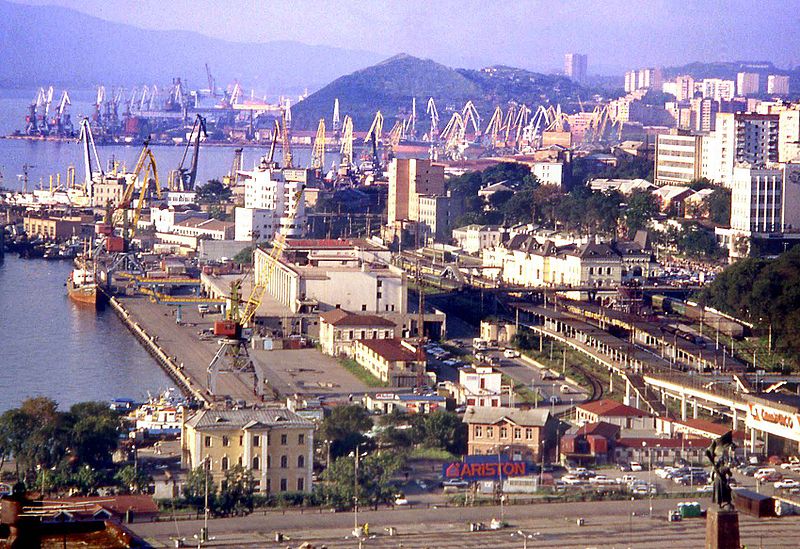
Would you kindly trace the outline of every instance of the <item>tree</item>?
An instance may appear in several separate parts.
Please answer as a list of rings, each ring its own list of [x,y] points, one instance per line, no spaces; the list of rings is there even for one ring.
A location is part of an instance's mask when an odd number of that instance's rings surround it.
[[[209,472],[202,464],[189,472],[183,486],[183,497],[187,504],[195,507],[198,511],[204,508],[206,488],[208,491],[209,508],[213,507],[213,502],[216,496],[217,488],[210,471]]]
[[[116,472],[114,478],[119,484],[121,489],[126,493],[140,493],[144,492],[152,481],[152,477],[140,468],[133,465],[126,465]]]
[[[253,256],[253,246],[248,246],[237,253],[233,258],[234,262],[240,265],[246,265],[248,266],[252,264]]]
[[[716,188],[711,194],[704,199],[703,204],[704,208],[707,212],[710,220],[717,225],[725,226],[729,226],[731,219],[731,190],[723,188]]]
[[[440,448],[455,454],[462,454],[466,451],[467,431],[466,426],[457,414],[442,410],[437,410],[428,414],[415,417],[414,428],[414,437],[415,441],[431,448]]]
[[[251,471],[238,464],[226,470],[223,480],[220,485],[219,495],[216,499],[216,508],[224,514],[228,514],[233,513],[240,514],[244,512],[252,512],[253,506],[253,496],[254,486],[253,477]]]
[[[57,404],[51,399],[44,397],[36,397],[25,400],[19,408],[8,410],[0,418],[1,430],[6,438],[3,446],[14,455],[18,477],[24,481],[35,477],[37,469],[49,469],[57,465],[64,456],[70,442],[63,415],[57,411]]]
[[[679,236],[678,249],[679,252],[692,257],[713,257],[718,255],[719,249],[714,233],[707,230],[695,223],[685,225]]]
[[[331,445],[331,455],[335,457],[344,455],[354,450],[357,445],[365,441],[363,433],[371,429],[373,422],[366,409],[358,405],[336,406],[328,417],[324,419],[320,427],[320,440],[329,440]]]
[[[391,481],[392,477],[403,465],[403,459],[395,453],[383,452],[368,455],[360,459],[358,469],[358,498],[359,504],[371,504],[376,507],[381,503],[393,501],[396,495],[396,490]],[[344,456],[338,458],[327,468],[322,477],[325,482],[321,489],[321,493],[326,503],[340,509],[351,507],[355,499],[356,492],[355,471],[355,461],[353,456]]]
[[[227,201],[232,194],[232,190],[217,179],[212,179],[202,186],[198,186],[196,190],[197,202],[201,204],[216,204]]]
[[[631,236],[639,230],[646,229],[648,224],[659,211],[659,204],[657,199],[650,191],[639,190],[632,192],[627,202],[627,206],[624,211],[624,218],[628,235]]]
[[[85,402],[73,405],[66,417],[66,421],[69,426],[71,452],[79,463],[87,464],[91,467],[102,467],[110,464],[112,454],[117,447],[118,439],[121,426],[121,419],[119,414],[111,410],[107,404],[102,402]]]

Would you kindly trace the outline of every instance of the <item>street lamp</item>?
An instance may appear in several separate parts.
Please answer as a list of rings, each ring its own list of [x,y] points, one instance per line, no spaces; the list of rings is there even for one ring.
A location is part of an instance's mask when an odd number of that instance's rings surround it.
[[[506,452],[511,448],[508,446],[503,447],[497,446],[496,449],[498,465],[498,493],[500,502],[501,518],[501,522],[505,523],[504,497],[502,484],[503,480],[502,471],[501,455],[501,451]]]
[[[354,458],[354,526],[353,535],[360,538],[361,536],[361,532],[358,520],[358,505],[359,487],[358,472],[359,458],[362,457],[360,453],[360,448],[361,444],[357,444],[354,452],[350,453]],[[366,452],[362,455],[367,456]]]
[[[648,484],[649,506],[649,514],[652,519],[652,504],[653,506],[652,499],[653,501],[652,492],[653,487],[652,484],[652,448],[648,453],[648,463]],[[642,445],[643,449],[647,448],[647,441],[642,441]]]
[[[527,534],[521,530],[517,530],[519,531],[511,533],[512,537],[518,536],[522,537],[523,543],[523,549],[527,549],[527,545],[528,539],[533,539],[539,535],[539,531],[533,534]]]

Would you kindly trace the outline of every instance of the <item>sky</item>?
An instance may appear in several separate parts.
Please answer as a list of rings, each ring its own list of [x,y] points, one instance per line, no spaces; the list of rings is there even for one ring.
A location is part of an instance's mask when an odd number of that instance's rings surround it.
[[[546,0],[135,0],[13,0],[19,3],[65,6],[107,20],[158,30],[181,29],[239,42],[261,42],[285,40],[371,51],[389,56],[401,52],[432,59],[453,66],[476,68],[492,64],[504,64],[542,71],[562,70],[564,53],[571,51],[588,54],[589,74],[618,74],[632,67],[678,65],[694,61],[768,60],[783,68],[800,66],[800,0]]]

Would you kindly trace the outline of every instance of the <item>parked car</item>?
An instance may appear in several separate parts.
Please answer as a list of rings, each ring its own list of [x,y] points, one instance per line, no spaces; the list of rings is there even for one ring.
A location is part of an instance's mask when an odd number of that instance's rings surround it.
[[[630,470],[633,472],[641,472],[643,469],[642,465],[638,462],[634,461],[630,462]]]
[[[576,475],[569,474],[562,477],[561,480],[563,482],[567,485],[579,485],[585,483],[582,479]]]
[[[403,496],[398,496],[395,500],[395,505],[400,506],[404,506],[409,505],[409,501]]]
[[[709,493],[713,492],[713,485],[707,484],[696,488],[696,492],[701,493]]]
[[[774,487],[777,489],[785,489],[800,488],[800,484],[797,480],[791,479],[784,479],[774,483]]]
[[[467,488],[470,483],[462,479],[448,479],[443,482],[443,487],[460,488]]]
[[[514,349],[505,349],[503,353],[504,357],[510,359],[519,357],[520,355],[519,351],[518,351]]]
[[[596,475],[590,478],[589,482],[593,484],[608,484],[613,483],[612,479],[605,475],[599,474],[601,475]]]

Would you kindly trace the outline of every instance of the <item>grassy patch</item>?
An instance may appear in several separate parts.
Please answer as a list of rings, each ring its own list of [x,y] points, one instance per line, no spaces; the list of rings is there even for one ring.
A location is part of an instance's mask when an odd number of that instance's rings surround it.
[[[538,401],[542,401],[541,395],[536,393],[524,384],[517,382],[505,374],[501,374],[502,384],[512,386],[515,394],[515,401],[528,404],[534,404]]]
[[[388,385],[383,382],[353,360],[349,359],[339,359],[339,363],[349,372],[366,385],[370,387],[387,387]]]
[[[458,457],[447,451],[439,448],[421,447],[415,447],[409,454],[409,459],[422,459],[444,461],[454,461],[459,459]]]

